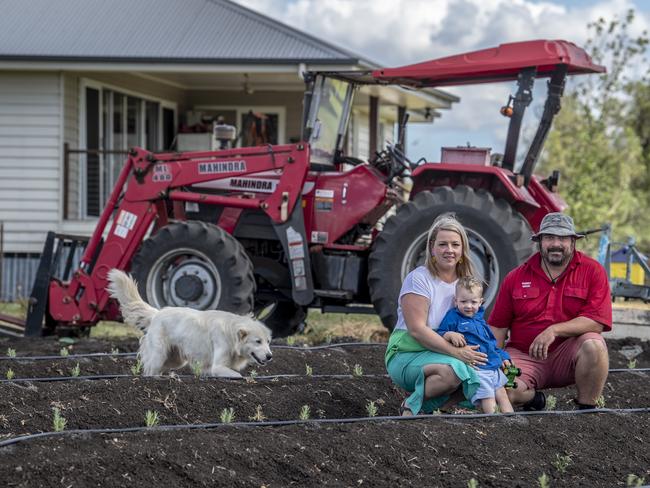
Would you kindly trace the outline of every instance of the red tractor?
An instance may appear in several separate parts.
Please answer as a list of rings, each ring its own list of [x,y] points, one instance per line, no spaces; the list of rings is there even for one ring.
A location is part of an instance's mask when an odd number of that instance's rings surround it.
[[[277,337],[293,333],[303,322],[308,307],[328,312],[378,313],[387,328],[392,328],[396,318],[396,300],[403,277],[423,260],[427,230],[438,214],[453,210],[468,230],[473,260],[489,285],[485,296],[490,304],[503,277],[532,252],[530,237],[546,213],[566,208],[556,192],[559,174],[540,179],[532,174],[554,116],[558,112],[566,75],[604,72],[582,49],[566,41],[541,40],[500,45],[494,48],[397,68],[380,69],[370,72],[307,72],[303,142],[289,145],[228,149],[213,152],[155,153],[133,148],[90,240],[49,233],[25,323],[25,335],[49,333],[60,327],[87,328],[98,321],[119,319],[119,311],[105,290],[107,272],[114,267],[129,271],[137,279],[142,296],[155,307],[180,306],[247,313],[275,304],[266,321]],[[344,155],[342,148],[354,94],[358,86],[395,84],[413,89],[500,81],[516,80],[518,88],[502,112],[511,118],[502,165],[489,165],[489,156],[473,148],[450,150],[440,163],[413,162],[405,157],[401,141],[389,146],[367,162]],[[548,77],[548,96],[537,132],[518,172],[514,169],[522,117],[531,100],[533,83],[537,77]],[[78,265],[74,264],[80,248],[85,249]],[[403,183],[407,176],[412,182],[412,189]]]

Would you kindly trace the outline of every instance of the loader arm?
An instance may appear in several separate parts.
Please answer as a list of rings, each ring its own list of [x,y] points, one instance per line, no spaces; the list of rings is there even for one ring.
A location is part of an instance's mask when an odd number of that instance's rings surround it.
[[[113,318],[107,308],[109,296],[106,290],[108,272],[114,268],[127,270],[136,251],[156,220],[167,222],[167,202],[196,202],[216,204],[241,209],[258,209],[266,213],[274,224],[281,228],[298,214],[302,217],[302,213],[293,211],[300,196],[309,166],[309,150],[305,144],[243,148],[214,152],[195,152],[154,154],[138,148],[132,149],[81,260],[80,266],[73,274],[69,283],[50,279],[47,312],[54,323],[80,326],[91,325],[104,318]],[[190,186],[209,181],[257,173],[265,171],[276,171],[281,174],[275,191],[264,198],[208,194],[187,190]],[[39,322],[39,317],[31,317],[32,323]],[[288,166],[292,166],[291,171],[283,171]]]

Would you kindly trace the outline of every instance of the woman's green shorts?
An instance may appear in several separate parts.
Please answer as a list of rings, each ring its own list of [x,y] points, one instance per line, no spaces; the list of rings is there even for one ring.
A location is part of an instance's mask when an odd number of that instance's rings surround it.
[[[387,366],[388,374],[395,383],[412,394],[406,400],[406,405],[415,415],[420,412],[431,413],[445,403],[449,399],[448,395],[425,400],[424,395],[425,379],[423,369],[428,364],[447,364],[451,366],[454,372],[461,382],[465,399],[471,399],[478,388],[480,383],[475,370],[461,361],[450,356],[430,351],[420,352],[398,352],[390,360]],[[464,404],[471,407],[472,405]]]

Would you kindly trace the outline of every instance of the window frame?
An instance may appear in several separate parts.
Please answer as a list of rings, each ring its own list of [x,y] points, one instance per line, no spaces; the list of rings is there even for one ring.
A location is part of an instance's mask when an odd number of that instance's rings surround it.
[[[78,148],[85,149],[87,137],[86,126],[87,109],[86,104],[86,88],[94,89],[99,91],[99,120],[98,120],[100,148],[105,150],[109,141],[105,141],[104,123],[102,115],[104,108],[104,95],[106,91],[111,91],[111,99],[116,92],[124,96],[122,121],[124,129],[124,141],[123,145],[128,144],[127,123],[127,115],[128,97],[137,98],[140,117],[139,138],[138,145],[146,147],[146,102],[153,102],[158,104],[158,118],[157,137],[162,145],[164,138],[164,132],[163,109],[173,110],[173,121],[174,127],[178,127],[178,103],[170,100],[161,98],[90,78],[80,77],[78,93],[79,103],[78,126],[79,130],[78,139]],[[79,167],[77,204],[79,209],[78,218],[82,220],[98,219],[98,216],[88,215],[87,210],[88,191],[86,166],[87,160],[87,154],[80,153],[78,161]],[[100,155],[100,215],[104,204],[102,194],[105,184],[104,177],[105,165],[111,162],[104,155]],[[112,110],[109,114],[109,124],[112,120],[113,115]]]

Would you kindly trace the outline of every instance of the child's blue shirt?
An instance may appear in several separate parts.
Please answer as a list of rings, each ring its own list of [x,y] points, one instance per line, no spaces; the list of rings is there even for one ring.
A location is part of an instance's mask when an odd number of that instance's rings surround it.
[[[478,367],[481,369],[490,370],[495,370],[500,368],[504,360],[510,360],[509,354],[505,351],[497,347],[496,339],[487,323],[483,317],[484,312],[484,308],[480,307],[476,314],[472,317],[467,317],[461,314],[456,307],[449,310],[443,319],[437,331],[442,336],[446,332],[457,332],[463,335],[468,345],[479,345],[479,351],[487,355],[487,364]]]

